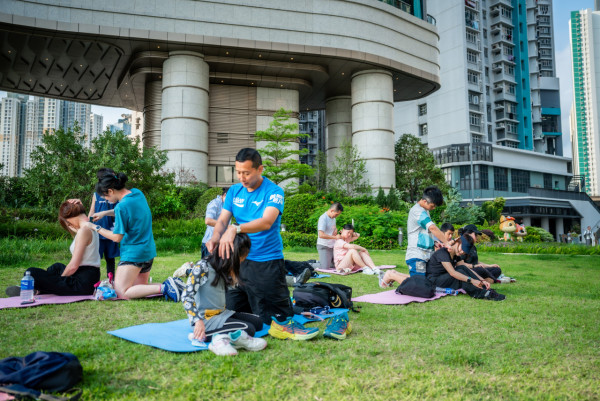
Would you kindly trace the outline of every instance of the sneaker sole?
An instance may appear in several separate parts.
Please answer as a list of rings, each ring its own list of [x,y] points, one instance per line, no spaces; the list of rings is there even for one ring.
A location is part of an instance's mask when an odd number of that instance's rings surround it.
[[[341,335],[336,333],[327,332],[322,336],[340,340],[342,340],[346,339],[346,333],[342,334]]]
[[[289,339],[300,341],[307,340],[311,339],[317,336],[319,332],[317,331],[307,334],[293,334],[283,331],[279,330],[275,330],[271,327],[268,331],[268,334],[275,338],[284,340]]]
[[[267,345],[266,342],[263,347],[259,348],[250,348],[242,346],[236,346],[238,345],[231,344],[236,350],[240,350],[241,349],[253,352],[257,352],[265,349]]]

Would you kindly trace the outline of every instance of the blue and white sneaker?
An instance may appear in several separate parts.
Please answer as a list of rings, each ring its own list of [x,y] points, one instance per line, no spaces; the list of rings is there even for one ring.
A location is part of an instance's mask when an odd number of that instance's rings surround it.
[[[341,314],[330,318],[323,335],[327,337],[333,338],[339,340],[344,340],[351,331],[351,327],[347,313],[343,313]]]
[[[163,282],[163,286],[162,293],[167,301],[170,300],[174,302],[179,302],[185,286],[182,280],[178,278],[169,277],[168,279]]]

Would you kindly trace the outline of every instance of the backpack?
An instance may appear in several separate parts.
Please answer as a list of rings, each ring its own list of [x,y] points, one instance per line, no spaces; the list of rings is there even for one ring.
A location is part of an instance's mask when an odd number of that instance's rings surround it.
[[[51,392],[65,392],[82,379],[83,371],[81,364],[75,355],[69,353],[49,352],[37,351],[22,358],[18,357],[11,357],[0,360],[0,392],[23,397],[47,400],[78,400],[83,392],[79,389],[72,389],[69,397],[62,397],[46,394],[42,394],[40,390]]]
[[[307,261],[296,261],[284,260],[284,264],[286,271],[287,271],[293,274],[292,275],[296,276],[304,272],[304,270],[308,268],[311,272],[311,276],[314,271],[314,267]]]
[[[415,297],[426,298],[432,298],[435,294],[435,287],[425,276],[419,275],[411,276],[405,280],[396,288],[396,293]]]
[[[341,284],[318,282],[306,283],[308,284],[299,285],[294,288],[293,295],[295,302],[294,310],[296,313],[308,310],[317,306],[323,307],[328,306],[335,308],[341,308],[350,309],[357,312],[352,301],[352,288]]]

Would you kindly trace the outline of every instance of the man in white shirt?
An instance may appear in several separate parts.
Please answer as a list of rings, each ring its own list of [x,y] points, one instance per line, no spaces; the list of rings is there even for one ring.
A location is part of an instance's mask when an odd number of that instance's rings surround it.
[[[340,202],[334,202],[331,206],[328,211],[321,215],[318,221],[318,232],[317,247],[321,269],[334,269],[333,258],[333,249],[335,240],[340,239],[341,237],[337,230],[336,223],[336,218],[343,212],[343,207]]]

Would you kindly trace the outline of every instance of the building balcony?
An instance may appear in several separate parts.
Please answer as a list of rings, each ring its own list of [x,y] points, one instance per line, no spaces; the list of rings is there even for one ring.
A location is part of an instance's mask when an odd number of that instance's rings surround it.
[[[467,88],[471,91],[475,91],[481,93],[483,89],[482,83],[481,82],[475,83],[468,82]]]
[[[512,9],[512,1],[510,0],[490,0],[490,7],[493,7],[501,4],[505,6],[510,9]]]
[[[468,49],[475,50],[479,52],[481,51],[481,44],[480,40],[475,41],[477,42],[473,42],[467,41],[467,47]]]
[[[493,75],[493,81],[494,83],[503,82],[509,82],[515,84],[516,84],[515,76],[507,73],[503,68],[500,72],[495,72]]]
[[[467,68],[474,71],[481,72],[481,69],[482,65],[480,61],[474,62],[467,60]]]
[[[502,33],[502,29],[498,28],[494,30],[494,27],[501,27],[501,25],[499,24],[492,27],[492,33],[491,38],[492,44],[500,43],[504,43],[505,45],[514,46],[513,40],[513,36]]]
[[[515,113],[506,112],[502,111],[503,112],[497,112],[496,115],[496,120],[499,121],[507,121],[517,123],[519,122],[517,114]]]
[[[475,0],[465,0],[465,5],[466,7],[476,11],[479,11],[479,2]]]
[[[484,125],[480,123],[478,124],[470,124],[470,131],[471,133],[482,134],[484,131],[483,126]]]
[[[520,143],[519,138],[518,140],[518,135],[514,133],[510,133],[506,132],[507,131],[503,129],[498,131],[497,132],[497,141],[510,141],[518,143]]]
[[[496,91],[495,96],[495,100],[498,101],[509,101],[515,103],[517,102],[515,94],[511,94],[506,92],[505,90],[500,90],[502,91]]]
[[[469,111],[477,112],[478,113],[482,113],[482,107],[481,103],[477,104],[469,103]]]
[[[479,22],[471,19],[466,18],[465,21],[466,27],[476,31],[479,31],[479,26],[480,28]]]
[[[492,27],[499,24],[503,24],[509,27],[514,27],[513,22],[512,24],[512,19],[506,16],[505,16],[500,12],[496,13],[495,17],[494,15],[494,11],[492,11],[491,14],[492,16],[491,21],[491,25]]]
[[[510,63],[514,65],[515,63],[515,59],[514,55],[508,55],[504,54],[501,52],[495,52],[497,53],[493,54],[492,60],[494,63],[499,62],[506,62]]]

